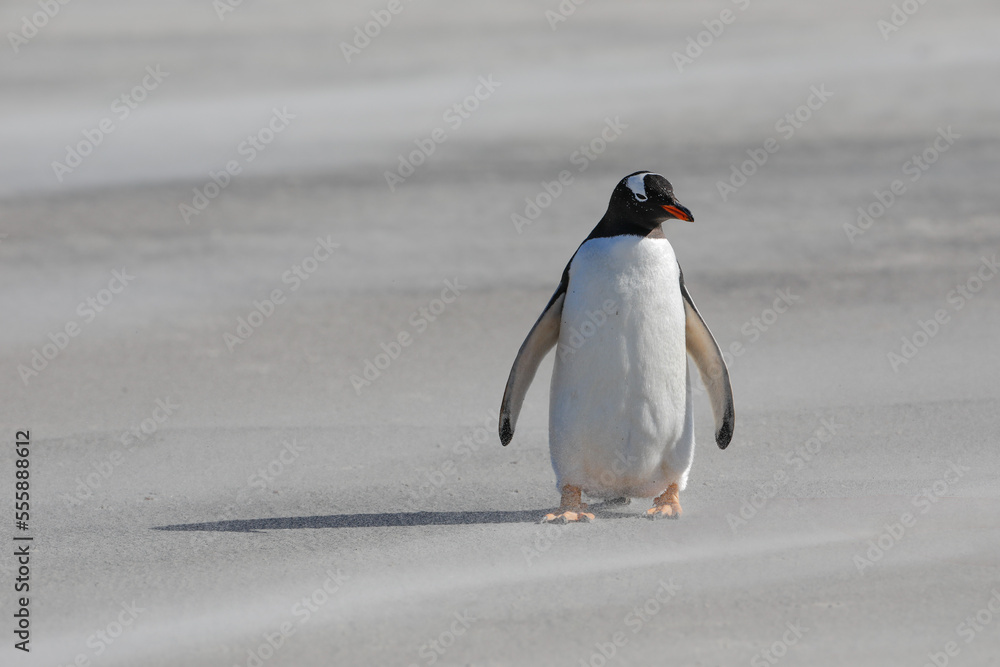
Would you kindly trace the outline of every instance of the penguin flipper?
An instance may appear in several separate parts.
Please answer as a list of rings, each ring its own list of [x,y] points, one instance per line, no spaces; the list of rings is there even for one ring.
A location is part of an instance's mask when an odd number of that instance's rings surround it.
[[[512,366],[501,405],[499,423],[499,434],[502,445],[506,446],[512,439],[516,422],[526,394],[541,361],[557,342],[559,337],[562,310],[565,298],[565,284],[561,284],[523,342]]]
[[[716,442],[720,449],[726,449],[732,438],[735,424],[734,403],[728,368],[720,350],[712,334],[699,313],[685,286],[682,272],[680,278],[680,289],[684,300],[686,320],[686,348],[699,370],[703,382],[708,391],[714,415],[716,428]]]

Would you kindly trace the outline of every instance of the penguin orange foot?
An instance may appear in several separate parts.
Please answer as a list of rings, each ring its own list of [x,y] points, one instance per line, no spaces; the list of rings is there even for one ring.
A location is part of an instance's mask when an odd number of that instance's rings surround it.
[[[587,522],[594,520],[594,514],[586,512],[589,506],[581,501],[581,488],[566,484],[562,489],[560,506],[557,513],[549,513],[542,519],[542,523],[554,523]]]
[[[654,499],[654,507],[646,511],[646,516],[651,519],[666,518],[679,519],[682,513],[682,509],[679,502],[679,492],[677,484],[670,484],[666,490],[659,496]]]

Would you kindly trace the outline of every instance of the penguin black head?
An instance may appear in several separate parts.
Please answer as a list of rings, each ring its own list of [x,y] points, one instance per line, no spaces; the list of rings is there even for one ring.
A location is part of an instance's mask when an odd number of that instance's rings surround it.
[[[658,227],[666,220],[675,219],[693,222],[693,217],[690,211],[678,202],[674,195],[672,186],[668,180],[659,174],[646,171],[639,171],[631,174],[620,181],[612,193],[606,218],[622,226],[637,227],[650,231]]]

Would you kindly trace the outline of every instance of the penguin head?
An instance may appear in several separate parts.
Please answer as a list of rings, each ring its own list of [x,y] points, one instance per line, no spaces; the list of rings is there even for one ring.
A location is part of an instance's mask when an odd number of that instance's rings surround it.
[[[666,178],[659,174],[646,171],[638,171],[626,177],[620,181],[613,192],[609,206],[609,213],[613,213],[618,217],[628,220],[631,224],[652,230],[667,220],[676,219],[693,222],[693,217],[690,211],[678,202],[674,195],[672,186]]]

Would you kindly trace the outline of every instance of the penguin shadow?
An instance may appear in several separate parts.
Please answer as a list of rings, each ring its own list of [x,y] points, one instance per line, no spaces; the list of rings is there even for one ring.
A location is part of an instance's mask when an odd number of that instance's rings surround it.
[[[427,511],[380,513],[360,513],[312,516],[222,520],[222,521],[155,526],[152,530],[169,531],[240,532],[249,533],[272,530],[402,527],[411,526],[497,524],[520,523],[537,524],[551,509],[504,511]],[[591,504],[589,511],[602,518],[635,518],[635,514],[621,512],[622,503],[603,502]]]

